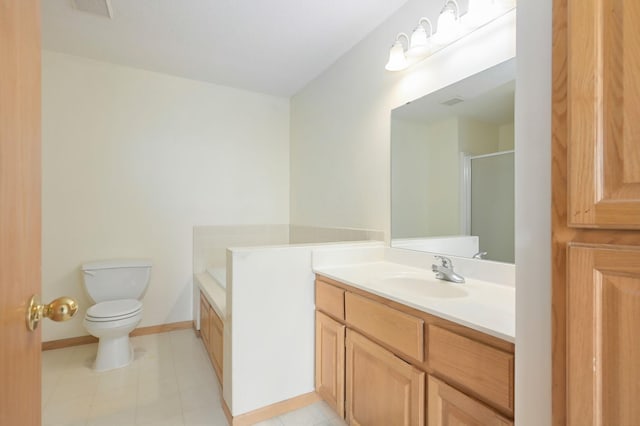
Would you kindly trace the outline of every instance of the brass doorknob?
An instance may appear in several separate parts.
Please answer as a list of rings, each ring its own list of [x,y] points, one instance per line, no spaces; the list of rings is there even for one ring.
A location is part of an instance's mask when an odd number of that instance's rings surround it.
[[[69,297],[61,297],[54,300],[48,304],[41,304],[38,296],[35,295],[31,297],[27,311],[27,326],[30,331],[34,331],[37,327],[39,322],[42,318],[46,317],[54,321],[65,321],[74,316],[78,309],[77,301]]]

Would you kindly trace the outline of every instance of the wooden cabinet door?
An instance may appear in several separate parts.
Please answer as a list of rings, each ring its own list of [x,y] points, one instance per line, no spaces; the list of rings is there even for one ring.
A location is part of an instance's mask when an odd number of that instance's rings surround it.
[[[200,297],[200,335],[207,349],[209,348],[210,336],[210,308],[208,303],[202,294]]]
[[[351,330],[347,330],[346,349],[346,420],[352,426],[424,426],[425,389],[425,373],[413,367],[388,351]]]
[[[568,306],[567,319],[568,323],[567,366],[567,424],[576,426],[589,425],[638,425],[640,421],[640,406],[639,402],[640,388],[640,248],[605,246],[574,245],[568,248]]]
[[[315,377],[315,384],[317,393],[342,417],[344,417],[345,367],[345,326],[325,315],[316,311],[316,332],[315,336],[316,346]]]
[[[470,397],[457,390],[443,382],[429,375],[428,380],[428,426],[502,426],[513,425],[513,422],[504,417]]]
[[[210,330],[209,349],[210,356],[214,367],[214,369],[220,383],[222,383],[223,353],[223,324],[216,311],[210,308],[209,315],[210,320],[209,325]]]
[[[568,197],[568,221],[571,226],[627,229],[640,229],[640,85],[638,73],[640,66],[640,2],[632,0],[567,0],[567,77]]]

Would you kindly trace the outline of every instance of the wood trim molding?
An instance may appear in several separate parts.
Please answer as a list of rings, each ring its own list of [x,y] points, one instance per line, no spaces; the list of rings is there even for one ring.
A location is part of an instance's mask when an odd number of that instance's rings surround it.
[[[567,227],[567,145],[568,141],[567,130],[567,11],[567,0],[553,0],[552,37],[552,161],[551,165],[552,191],[552,210],[551,214],[552,230],[552,254],[551,258],[552,272],[551,306],[552,316],[552,370],[551,375],[552,385],[551,406],[553,426],[561,426],[566,424],[566,285],[566,244],[574,238],[576,230]]]
[[[315,392],[308,393],[267,406],[258,409],[235,417],[233,417],[226,403],[226,401],[222,400],[223,411],[224,411],[230,426],[248,426],[286,413],[312,404],[321,400],[321,397]]]
[[[90,335],[85,336],[81,336],[63,339],[42,342],[42,351],[58,349],[75,346],[89,344],[98,342],[98,338]]]
[[[140,336],[167,332],[192,328],[193,324],[192,321],[185,321],[179,322],[145,327],[137,328],[130,333],[130,337]],[[42,351],[49,350],[58,349],[86,344],[97,343],[99,339],[90,335],[85,336],[81,336],[44,342],[42,342]]]
[[[167,332],[187,329],[192,328],[192,321],[181,321],[183,322],[178,322],[158,325],[145,327],[137,328],[129,335],[132,337],[141,336],[145,335],[162,333]]]
[[[223,397],[221,392],[220,398],[222,405],[223,411],[227,420],[227,423],[231,426],[233,426],[233,417],[227,404]]]

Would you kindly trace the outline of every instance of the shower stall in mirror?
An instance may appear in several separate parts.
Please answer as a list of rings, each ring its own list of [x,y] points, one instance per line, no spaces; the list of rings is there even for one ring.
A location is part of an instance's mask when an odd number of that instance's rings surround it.
[[[477,236],[479,241],[478,252],[485,253],[482,258],[509,263],[514,263],[514,243],[515,239],[514,214],[514,150],[480,155],[464,155],[463,160],[462,216],[464,234]]]

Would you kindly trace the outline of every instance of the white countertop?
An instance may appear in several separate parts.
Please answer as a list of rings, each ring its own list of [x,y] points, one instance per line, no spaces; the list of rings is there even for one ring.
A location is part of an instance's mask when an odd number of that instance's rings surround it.
[[[356,264],[333,266],[314,266],[314,272],[343,283],[425,312],[491,335],[513,343],[515,342],[515,287],[501,285],[466,277],[466,283],[457,284],[435,279],[433,271],[385,261],[376,261]],[[467,294],[462,297],[443,298],[430,296],[427,284],[421,289],[419,280],[408,286],[400,286],[384,278],[403,277],[428,280],[430,285],[454,286],[453,291],[464,290]]]

